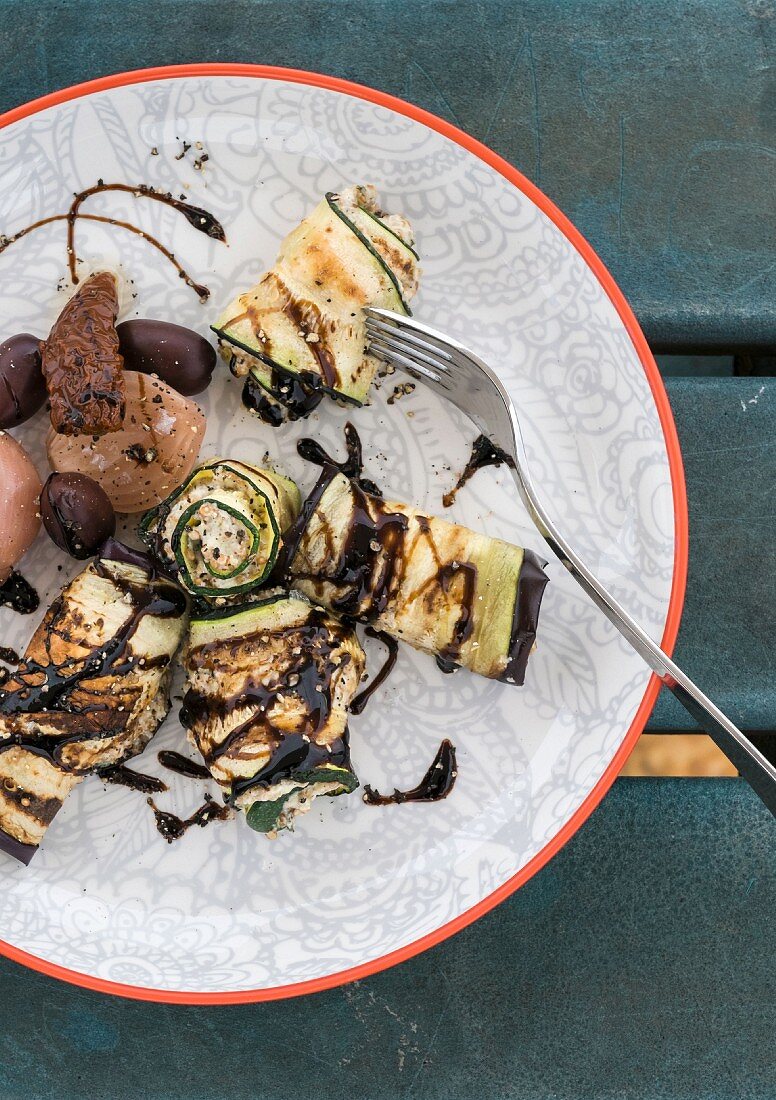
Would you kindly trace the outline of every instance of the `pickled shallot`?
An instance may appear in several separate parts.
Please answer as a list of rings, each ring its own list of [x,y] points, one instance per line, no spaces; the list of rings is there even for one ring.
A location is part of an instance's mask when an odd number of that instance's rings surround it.
[[[124,424],[120,430],[98,437],[87,436],[67,437],[51,431],[47,439],[48,459],[56,472],[71,471],[86,474],[103,488],[118,513],[134,513],[147,510],[164,500],[188,475],[195,465],[205,432],[205,417],[197,404],[187,399],[157,378],[125,370],[126,406]]]

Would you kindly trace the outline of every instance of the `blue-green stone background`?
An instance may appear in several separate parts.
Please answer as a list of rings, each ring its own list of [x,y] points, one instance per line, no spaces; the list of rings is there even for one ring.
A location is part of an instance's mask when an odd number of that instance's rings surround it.
[[[747,731],[776,730],[776,531],[776,386],[772,377],[776,339],[776,6],[775,0],[622,0],[460,0],[0,0],[0,111],[72,83],[131,68],[198,61],[241,61],[313,69],[362,82],[410,99],[484,140],[534,180],[573,220],[603,258],[630,300],[653,346],[684,353],[661,359],[683,449],[690,507],[690,573],[677,657]],[[619,780],[597,812],[554,861],[500,908],[452,940],[385,974],[302,1000],[255,1006],[194,1008],[139,1004],[74,989],[0,959],[0,1098],[192,1098],[402,1097],[499,1100],[661,1098],[676,1100],[771,1100],[776,1094],[776,825],[742,783],[735,780]],[[670,698],[660,698],[651,730],[694,728]],[[731,352],[754,347],[755,359],[739,356],[735,376]]]

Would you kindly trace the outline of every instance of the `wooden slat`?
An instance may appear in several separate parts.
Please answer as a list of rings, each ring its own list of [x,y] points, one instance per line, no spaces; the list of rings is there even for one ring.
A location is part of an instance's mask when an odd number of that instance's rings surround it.
[[[736,777],[738,773],[735,768],[707,735],[682,733],[674,735],[645,733],[639,739],[621,774],[630,777]]]

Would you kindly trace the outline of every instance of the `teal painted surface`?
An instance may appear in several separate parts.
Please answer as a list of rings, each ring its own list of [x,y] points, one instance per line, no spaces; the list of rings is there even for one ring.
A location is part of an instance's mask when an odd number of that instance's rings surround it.
[[[773,661],[776,630],[776,502],[773,491],[776,478],[776,382],[771,377],[668,379],[667,387],[677,425],[685,467],[689,505],[690,553],[687,597],[676,652],[678,663],[746,730],[776,730],[776,678]],[[650,730],[695,729],[695,724],[669,692],[663,691],[649,724]]]
[[[5,1100],[165,1098],[273,1100],[414,1097],[420,1100],[549,1100],[635,1100],[744,1100],[773,1098],[776,1087],[772,1037],[776,1028],[775,824],[740,781],[621,780],[584,829],[555,860],[521,891],[474,927],[405,965],[345,988],[299,1000],[266,1005],[202,1008],[142,1005],[77,990],[0,961],[3,1026],[0,1032],[0,1094]]]
[[[578,1100],[771,1100],[776,1093],[775,825],[739,781],[622,781],[562,853],[512,899],[461,935],[391,972],[304,1000],[265,1005],[204,1009],[136,1004],[70,988],[0,959],[0,1098],[187,1098],[424,1097],[442,1100]],[[517,164],[572,217],[613,271],[653,340],[692,344],[776,341],[775,7],[771,0],[706,0],[702,3],[527,2],[448,0],[81,0],[0,0],[0,110],[77,81],[128,68],[191,61],[246,61],[317,69],[393,91],[459,124]],[[690,504],[691,560],[688,600],[677,652],[681,661],[747,728],[776,728],[773,487],[776,470],[776,409],[771,379],[699,378],[702,362],[684,365],[692,379],[672,379],[669,387],[685,457]],[[681,709],[661,696],[650,728],[691,728]]]
[[[776,266],[772,249],[776,227],[776,72],[773,65],[776,13],[772,0],[646,0],[642,3],[589,0],[422,0],[49,0],[0,0],[1,109],[92,76],[150,65],[196,61],[258,62],[319,70],[365,83],[404,97],[456,123],[507,157],[550,195],[595,245],[629,298],[651,339],[684,340],[702,334],[706,340],[776,339]]]

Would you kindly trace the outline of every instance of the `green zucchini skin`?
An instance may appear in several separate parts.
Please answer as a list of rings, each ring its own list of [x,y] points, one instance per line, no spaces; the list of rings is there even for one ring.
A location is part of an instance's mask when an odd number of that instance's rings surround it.
[[[227,334],[226,330],[211,324],[211,331],[226,345],[239,349],[258,360],[268,368],[292,380],[301,380],[303,384],[311,390],[316,390],[338,401],[353,407],[362,407],[364,402],[328,386],[316,375],[306,372],[296,372],[275,361],[248,343]],[[251,368],[250,372],[257,382],[279,403],[283,403],[283,398],[276,389],[262,378],[261,373],[257,368]]]
[[[360,683],[366,660],[353,628],[309,603],[300,593],[278,590],[251,604],[194,611],[182,660],[187,679],[181,719],[229,803],[245,811],[249,827],[273,835],[280,829],[291,827],[296,817],[308,811],[315,797],[350,793],[359,785],[350,762],[347,708]]]
[[[376,214],[368,210],[362,208],[365,214],[380,226],[381,229],[392,237],[402,246],[407,249],[416,260],[420,261],[420,257],[417,251],[401,236],[385,224],[385,222]]]
[[[290,542],[289,576],[307,597],[337,613],[362,621],[436,657],[446,672],[460,665],[484,676],[517,684],[523,683],[527,661],[535,641],[541,600],[547,580],[542,561],[532,552],[425,514],[405,504],[372,496],[340,472],[325,470],[304,506]]]
[[[265,273],[254,287],[237,297],[211,326],[219,339],[221,351],[236,378],[250,376],[268,395],[257,411],[269,423],[277,425],[283,418],[296,419],[308,414],[317,393],[357,406],[366,402],[378,363],[367,351],[362,307],[370,304],[409,314],[408,298],[417,288],[418,257],[413,247],[378,215],[372,189],[354,186],[338,195],[329,192],[303,222],[284,239],[275,266]],[[277,378],[295,380],[296,386],[290,398]]]
[[[325,197],[328,204],[334,212],[356,236],[380,265],[393,285],[397,298],[397,303],[400,307],[399,312],[403,312],[406,316],[411,316],[411,311],[404,298],[400,284],[393,270],[366,236],[347,215],[339,204],[337,195],[333,193],[327,193]],[[373,219],[397,240],[401,240],[377,219]]]
[[[271,573],[281,548],[283,531],[289,528],[299,512],[300,494],[294,483],[278,474],[234,460],[214,459],[200,464],[168,498],[144,516],[138,532],[159,561],[175,571],[181,584],[199,600],[220,600],[241,599],[262,585]]]

